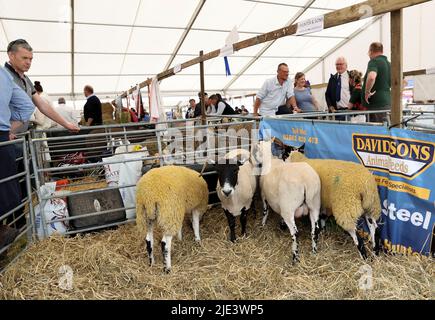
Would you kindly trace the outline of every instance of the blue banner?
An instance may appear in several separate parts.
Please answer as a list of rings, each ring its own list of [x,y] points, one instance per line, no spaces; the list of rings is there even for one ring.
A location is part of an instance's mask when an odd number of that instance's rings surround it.
[[[380,194],[382,211],[380,224],[384,247],[391,252],[407,254],[418,254],[429,255],[434,245],[433,239],[435,216],[434,208],[435,204],[435,172],[434,158],[435,154],[435,135],[400,129],[389,129],[385,127],[364,125],[349,125],[313,122],[266,119],[260,123],[260,138],[266,134],[265,129],[270,129],[271,135],[277,137],[286,144],[298,147],[305,143],[305,154],[309,158],[333,159],[351,161],[365,165],[375,176]]]

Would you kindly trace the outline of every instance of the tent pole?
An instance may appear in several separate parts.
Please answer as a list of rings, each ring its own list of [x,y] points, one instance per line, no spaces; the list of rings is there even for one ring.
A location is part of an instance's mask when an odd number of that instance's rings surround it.
[[[205,125],[206,123],[206,116],[205,101],[205,97],[204,92],[205,94],[204,73],[204,63],[202,60],[200,63],[200,78],[201,98],[201,121],[202,125]],[[201,50],[199,54],[199,58],[203,56],[203,51]]]
[[[391,124],[401,127],[402,117],[402,99],[403,77],[403,16],[402,9],[391,12],[391,85]]]

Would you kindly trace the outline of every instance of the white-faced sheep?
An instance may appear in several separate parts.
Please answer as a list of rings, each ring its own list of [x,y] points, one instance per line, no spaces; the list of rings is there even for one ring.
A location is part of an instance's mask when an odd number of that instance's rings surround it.
[[[321,198],[323,208],[332,213],[338,225],[350,234],[356,245],[363,259],[367,258],[364,242],[360,235],[356,231],[358,218],[364,217],[370,230],[371,241],[376,254],[378,254],[380,249],[380,236],[379,229],[376,222],[379,219],[381,211],[381,204],[376,182],[374,177],[367,168],[360,164],[347,161],[323,159],[308,159],[301,152],[293,151],[285,162],[303,162],[308,164],[317,172],[320,177],[322,186]]]
[[[260,180],[260,186],[263,203],[263,226],[266,222],[269,211],[269,206],[277,213],[281,215],[289,229],[293,240],[292,246],[293,262],[299,260],[297,237],[297,228],[294,219],[309,214],[311,225],[312,250],[316,254],[318,236],[320,231],[318,223],[321,202],[320,197],[321,183],[318,174],[308,165],[304,163],[285,163],[281,159],[273,158],[271,152],[271,143],[262,141],[255,152],[257,160],[261,162],[262,166],[262,170]]]
[[[163,166],[165,167],[151,169],[138,181],[137,186],[136,204],[137,224],[140,231],[146,230],[146,243],[150,264],[154,264],[153,247],[153,229],[155,222],[163,231],[163,237],[161,243],[162,252],[165,265],[164,271],[168,273],[171,269],[171,245],[172,237],[178,233],[180,241],[183,221],[186,213],[192,213],[192,224],[196,241],[200,241],[199,222],[203,214],[206,212],[208,204],[208,190],[206,182],[196,171],[180,166]]]
[[[237,149],[230,152],[215,165],[218,177],[216,190],[227,218],[230,230],[230,240],[234,243],[236,239],[235,230],[235,217],[240,216],[241,230],[242,236],[246,234],[247,213],[250,208],[255,212],[253,201],[257,185],[256,181],[257,179],[253,171],[253,164],[249,161],[250,155],[249,151],[241,149]],[[242,156],[241,161],[237,160],[238,155]]]

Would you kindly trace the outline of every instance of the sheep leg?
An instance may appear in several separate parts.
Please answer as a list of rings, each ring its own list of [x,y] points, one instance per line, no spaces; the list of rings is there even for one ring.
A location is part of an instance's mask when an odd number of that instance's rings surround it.
[[[381,227],[377,226],[375,232],[375,245],[374,250],[376,255],[378,256],[380,252],[382,243],[381,241],[380,228]]]
[[[328,218],[327,214],[326,213],[326,209],[322,209],[322,211],[319,216],[320,225],[320,229],[323,230],[326,228],[326,221]]]
[[[240,217],[241,229],[242,236],[245,236],[246,234],[247,216],[247,211],[244,207],[242,210],[242,212]]]
[[[356,231],[356,229],[351,229],[353,230],[347,230],[347,231],[351,236],[353,240],[356,245],[359,252],[361,256],[364,260],[367,259],[367,253],[365,248],[363,239],[361,237]]]
[[[314,254],[317,253],[317,244],[320,232],[319,223],[319,210],[310,208],[310,213],[311,229],[312,247],[312,251]]]
[[[290,210],[289,212],[283,213],[282,212],[282,216],[290,231],[292,238],[292,252],[293,256],[292,259],[293,263],[298,262],[299,260],[298,246],[297,237],[298,230],[297,229],[295,221],[294,210]]]
[[[230,230],[230,240],[231,242],[235,242],[236,241],[235,228],[235,218],[228,210],[224,210],[225,214],[227,218]]]
[[[377,225],[376,220],[375,222],[373,218],[366,216],[365,215],[365,219],[367,224],[370,231],[370,241],[371,239],[373,250],[376,246],[376,239],[375,232],[376,234]]]
[[[255,202],[255,194],[253,198],[254,199],[252,199],[250,207],[251,209],[252,215],[255,221],[256,217],[256,213]]]
[[[166,273],[170,273],[171,269],[171,246],[172,236],[170,235],[164,235],[161,242],[161,246],[164,264],[165,266],[163,270]]]
[[[195,241],[199,242],[201,239],[200,240],[199,223],[200,217],[201,215],[199,211],[195,209],[195,210],[192,211],[192,226],[194,231]]]
[[[288,229],[287,225],[282,217],[279,223],[279,226],[280,230],[285,231]]]
[[[182,240],[182,226],[181,226],[178,232],[178,238],[181,242]]]
[[[269,213],[269,209],[268,204],[266,200],[263,200],[263,213],[262,226],[265,226]]]
[[[149,260],[149,264],[151,267],[154,263],[153,248],[153,231],[154,221],[152,220],[147,220],[147,227],[146,242],[146,246]]]

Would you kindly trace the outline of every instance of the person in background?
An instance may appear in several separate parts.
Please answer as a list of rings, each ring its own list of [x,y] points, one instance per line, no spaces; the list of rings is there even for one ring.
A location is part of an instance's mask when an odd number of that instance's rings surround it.
[[[190,107],[189,108],[186,113],[185,119],[194,118],[201,116],[201,111],[199,106],[199,109],[196,103],[195,99],[190,99],[189,102]]]
[[[226,102],[223,100],[220,94],[215,94],[211,96],[210,96],[209,100],[215,111],[216,112],[209,114],[212,115],[232,115],[236,114],[235,110]]]
[[[391,110],[391,67],[390,63],[385,55],[383,55],[383,43],[375,42],[370,45],[368,53],[370,60],[368,63],[367,70],[364,78],[364,82],[362,89],[364,95],[363,106],[370,110]],[[369,118],[371,122],[385,122],[387,117],[385,113],[379,113],[377,114],[371,114]]]
[[[56,112],[55,109],[45,102],[37,93],[31,81],[25,74],[30,69],[33,58],[33,50],[29,44],[24,39],[18,39],[9,43],[7,50],[9,61],[5,63],[5,69],[9,72],[12,77],[14,82],[27,93],[36,107],[45,115],[55,122],[60,124],[65,128],[73,132],[78,132],[80,129],[76,124],[69,122]],[[15,123],[10,130],[14,133],[14,130],[19,130]],[[24,123],[22,127],[26,127],[28,123]]]
[[[78,119],[77,118],[74,114],[74,109],[66,104],[65,98],[61,97],[59,98],[58,99],[58,105],[56,109],[57,112],[64,118],[68,121],[72,123],[78,123]],[[55,128],[61,128],[61,126],[57,124],[53,124]]]
[[[304,85],[306,85],[305,74],[301,72],[297,72],[295,76],[294,85],[294,92],[298,108],[297,112],[307,113],[308,112],[315,112],[319,110],[319,104],[311,93],[311,90]]]
[[[259,116],[259,112],[263,116],[274,116],[277,112],[280,113],[282,109],[289,110],[289,114],[293,110],[298,110],[293,88],[288,79],[289,73],[288,65],[284,63],[279,63],[277,70],[277,76],[266,80],[257,94],[256,97],[253,108],[253,116]],[[284,150],[283,147],[276,143],[272,143],[272,154],[280,158]],[[284,104],[287,108],[281,108]]]
[[[1,90],[0,99],[0,142],[6,142],[13,138],[10,131],[21,125],[29,120],[34,111],[35,107],[29,96],[14,82],[12,76],[4,68],[0,67],[0,86]],[[5,215],[18,206],[21,202],[22,198],[18,178],[0,182],[0,249],[13,242],[19,233],[19,230],[7,225],[14,220],[14,214],[7,216]],[[17,175],[16,153],[15,146],[11,144],[0,146],[0,181],[13,176]]]
[[[347,71],[348,66],[347,61],[344,57],[337,57],[335,64],[337,73],[333,75],[331,74],[325,94],[325,97],[328,109],[330,113],[334,113],[338,110],[348,110],[348,105],[351,94],[353,90],[353,87],[350,83],[349,71]],[[337,116],[336,119],[339,120],[343,120],[346,118],[343,116]]]
[[[91,126],[102,125],[102,114],[101,103],[98,97],[94,94],[94,90],[92,86],[86,85],[84,88],[84,94],[87,100],[87,101],[83,108],[84,112],[84,118],[86,126]]]
[[[150,122],[150,116],[148,112],[146,111],[144,112],[143,121],[146,122]]]
[[[362,74],[360,71],[356,70],[351,70],[350,73],[350,82],[354,89],[351,96],[349,101],[348,108],[351,110],[355,110],[364,111],[368,109],[362,105],[362,99],[363,101],[362,92]]]
[[[305,84],[305,88],[306,88],[310,89],[311,92],[311,86],[311,85],[308,79],[307,81],[306,79]]]
[[[293,86],[291,86],[288,79],[289,73],[288,65],[284,63],[279,63],[277,70],[277,76],[266,80],[261,88],[258,92],[254,104],[254,116],[258,116],[259,112],[263,116],[273,116],[277,111],[279,106],[286,104],[291,108],[297,108],[297,104],[294,95]]]
[[[236,106],[235,109],[236,114],[240,114],[241,112],[238,106]]]
[[[243,104],[241,107],[241,114],[244,115],[248,115],[249,113],[249,112]]]
[[[36,109],[30,121],[34,122],[36,130],[47,130],[53,126],[53,122],[41,112],[37,109]],[[35,81],[34,86],[37,93],[43,100],[53,108],[53,104],[49,96],[45,93],[41,84],[39,81]],[[51,157],[49,151],[48,143],[46,140],[41,143],[44,148],[45,153],[42,153],[42,158],[47,162],[51,161]],[[27,193],[26,189],[24,184],[22,187],[23,194]],[[46,133],[44,132],[41,137],[46,139]],[[18,152],[18,157],[21,157],[21,152]],[[24,170],[24,165],[22,165],[22,169]]]
[[[197,115],[200,116],[202,115],[201,104],[202,99],[201,94],[201,92],[198,92],[199,101],[196,105]],[[208,95],[205,91],[204,93],[204,97],[205,107],[206,114],[208,114],[209,108],[209,100]]]
[[[46,116],[38,109],[36,109],[30,120],[32,122],[36,125],[35,128],[37,130],[44,130],[48,129],[53,126],[52,125],[52,121]],[[35,81],[34,83],[34,87],[37,93],[44,101],[44,102],[48,104],[53,108],[53,105],[49,96],[43,91],[43,87],[39,81]]]

